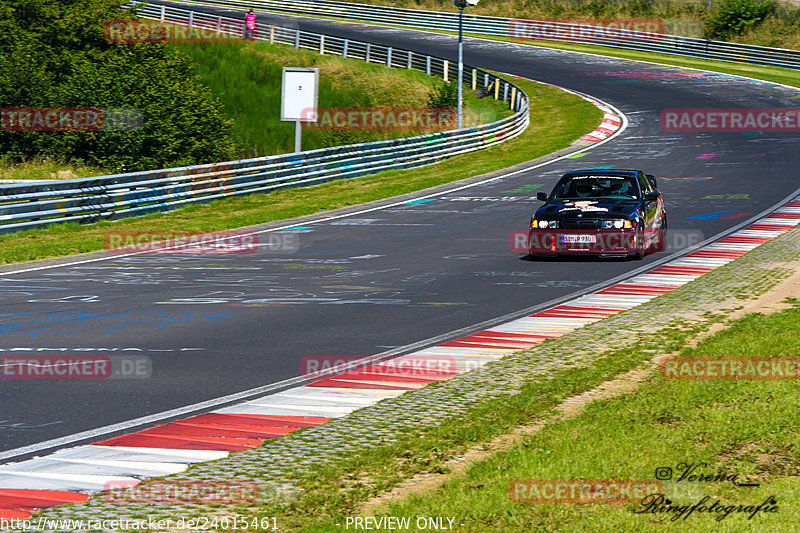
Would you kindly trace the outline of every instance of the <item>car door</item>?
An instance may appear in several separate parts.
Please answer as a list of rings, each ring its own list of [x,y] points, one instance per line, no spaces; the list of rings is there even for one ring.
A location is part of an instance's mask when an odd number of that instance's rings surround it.
[[[642,198],[643,212],[645,224],[645,231],[652,231],[659,222],[660,220],[660,200],[647,200],[643,197],[649,192],[656,192],[652,185],[644,173],[640,171],[637,176],[642,194]]]

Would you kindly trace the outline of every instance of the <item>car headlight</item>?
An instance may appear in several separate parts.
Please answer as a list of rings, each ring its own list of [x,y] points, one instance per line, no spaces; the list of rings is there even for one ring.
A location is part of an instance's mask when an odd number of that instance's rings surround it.
[[[616,219],[614,220],[604,220],[600,222],[600,227],[603,229],[616,229],[631,228],[631,224],[629,220]]]
[[[549,220],[542,220],[538,222],[539,228],[546,229],[554,229],[558,227],[558,222],[553,220],[547,221]]]

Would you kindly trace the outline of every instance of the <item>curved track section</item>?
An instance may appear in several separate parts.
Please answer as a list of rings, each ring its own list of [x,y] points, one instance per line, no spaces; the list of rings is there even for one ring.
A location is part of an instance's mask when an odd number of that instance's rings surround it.
[[[304,357],[411,354],[445,342],[448,348],[498,354],[530,344],[547,332],[523,317],[553,300],[563,301],[639,269],[661,268],[605,291],[535,317],[562,330],[652,296],[728,260],[791,225],[796,215],[796,204],[723,242],[666,266],[666,254],[649,255],[642,263],[576,260],[527,262],[509,248],[509,235],[526,227],[537,189],[547,190],[564,171],[576,167],[638,167],[657,175],[666,200],[673,232],[711,237],[778,203],[796,189],[799,139],[789,134],[666,134],[657,127],[660,109],[680,107],[789,107],[797,104],[797,90],[728,76],[567,52],[467,39],[466,62],[541,80],[598,97],[621,109],[631,120],[625,132],[591,150],[469,185],[450,188],[431,195],[334,217],[309,217],[304,224],[262,232],[258,253],[217,255],[155,254],[108,258],[49,267],[29,266],[3,270],[1,356],[37,355],[144,356],[153,364],[150,379],[3,380],[0,399],[4,408],[0,445],[5,461],[21,459],[24,454],[11,452],[47,441],[297,378]],[[305,29],[401,46],[453,57],[453,37],[295,19]],[[211,458],[215,452],[184,445],[181,454],[153,451],[132,461],[143,463],[188,463]],[[288,255],[274,252],[268,238],[289,233],[300,242],[299,250]],[[266,424],[271,430],[244,429],[251,441],[270,437],[278,426]],[[21,497],[10,493],[9,478],[0,478],[0,496]],[[523,320],[503,329],[497,316]],[[260,425],[251,420],[233,424],[218,421],[222,426]],[[32,479],[35,474],[9,474],[7,466],[2,475]],[[205,435],[207,442],[234,437]],[[247,417],[265,413],[225,411]],[[215,425],[208,420],[194,420],[194,426]],[[113,453],[126,451],[122,442]]]

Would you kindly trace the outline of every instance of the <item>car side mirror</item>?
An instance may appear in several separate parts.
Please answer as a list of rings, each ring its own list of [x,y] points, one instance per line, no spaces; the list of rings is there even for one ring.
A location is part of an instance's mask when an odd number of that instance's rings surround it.
[[[538,192],[536,196],[537,200],[546,202],[548,198],[547,199],[547,194],[544,192]]]
[[[650,191],[652,192],[646,192],[644,196],[645,201],[654,201],[658,199],[659,197],[659,193],[655,191]]]
[[[659,188],[657,186],[656,177],[653,175],[648,175],[650,174],[646,175],[646,176],[648,180],[651,184],[654,189],[655,189]]]

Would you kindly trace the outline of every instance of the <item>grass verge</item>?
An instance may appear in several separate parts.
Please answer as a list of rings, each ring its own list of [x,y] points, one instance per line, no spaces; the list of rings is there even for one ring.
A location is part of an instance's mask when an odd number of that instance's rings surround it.
[[[280,120],[282,66],[319,68],[319,108],[426,108],[429,96],[445,82],[417,70],[388,68],[381,64],[368,63],[335,55],[321,55],[316,52],[279,44],[258,41],[250,43],[190,43],[169,45],[191,59],[203,83],[219,96],[226,116],[235,120],[233,130],[241,158],[293,152],[295,123]],[[314,130],[304,129],[302,139],[303,149],[308,150],[332,146],[397,138],[425,133],[421,131],[396,131]],[[465,125],[470,126],[499,119],[512,114],[502,102],[486,99],[480,100],[468,93],[465,108]],[[481,117],[494,120],[480,121]]]
[[[449,481],[438,492],[416,495],[389,508],[387,516],[458,516],[468,531],[601,531],[794,531],[799,520],[800,488],[796,482],[800,473],[800,435],[794,415],[800,407],[798,380],[713,380],[675,381],[656,374],[643,386],[627,396],[592,402],[580,417],[548,426],[525,439],[521,445],[473,466],[465,478]],[[800,327],[800,309],[794,308],[767,316],[757,313],[747,315],[693,348],[684,348],[679,356],[695,358],[798,356],[800,341],[795,333]],[[662,493],[672,504],[651,505],[652,499],[628,503],[512,502],[509,496],[509,485],[515,480],[654,480],[658,468],[671,468],[672,480],[664,480]],[[778,511],[752,514],[753,507],[772,498]],[[713,480],[689,480],[692,474],[714,475]],[[689,508],[700,501],[707,511],[700,507],[689,513]],[[569,389],[569,381],[563,381],[562,389]],[[676,481],[683,472],[689,474],[681,481]],[[758,483],[753,488],[741,483]],[[751,509],[739,512],[740,505]],[[719,506],[709,511],[718,499]]]
[[[0,236],[0,264],[5,264],[100,250],[104,249],[104,235],[111,231],[162,232],[168,230],[194,232],[218,231],[286,219],[353,205],[415,191],[518,164],[566,147],[579,136],[595,128],[602,118],[601,112],[590,103],[555,88],[516,78],[516,83],[529,95],[531,108],[535,110],[536,118],[521,136],[493,148],[455,157],[433,165],[407,171],[392,171],[356,179],[339,181],[315,187],[289,190],[218,201],[202,206],[196,205],[166,213],[83,226],[75,223],[55,225],[49,228]]]

